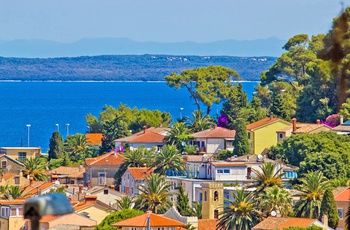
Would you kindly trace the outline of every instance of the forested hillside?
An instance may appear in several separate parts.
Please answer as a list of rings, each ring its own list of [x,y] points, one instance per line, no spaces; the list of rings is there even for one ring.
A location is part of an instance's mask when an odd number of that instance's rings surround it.
[[[259,76],[262,72],[267,70],[276,60],[276,58],[270,57],[241,57],[219,56],[182,56],[160,55],[115,55],[113,56],[89,56],[70,58],[0,58],[0,80],[44,81],[48,80],[67,81],[80,81],[84,80],[105,81],[163,81],[165,76],[173,72],[180,72],[185,69],[190,69],[202,66],[219,65],[237,70],[242,80],[260,80]]]

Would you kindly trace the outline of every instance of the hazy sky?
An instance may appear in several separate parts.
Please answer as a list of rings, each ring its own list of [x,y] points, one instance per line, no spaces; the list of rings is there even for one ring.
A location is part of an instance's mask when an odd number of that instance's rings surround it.
[[[330,28],[332,19],[341,13],[342,6],[341,1],[337,0],[0,0],[0,40],[27,39],[44,39],[65,42],[77,41],[83,38],[97,38],[104,37],[117,38],[121,37],[130,38],[137,41],[147,41],[170,42],[186,41],[205,42],[230,39],[236,39],[240,40],[266,38],[274,36],[285,40],[296,34],[305,33],[312,35],[327,32]],[[350,6],[350,0],[343,0],[344,6]]]

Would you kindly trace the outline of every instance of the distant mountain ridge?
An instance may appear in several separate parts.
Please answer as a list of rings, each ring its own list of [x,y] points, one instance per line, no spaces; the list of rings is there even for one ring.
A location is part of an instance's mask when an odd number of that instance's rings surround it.
[[[180,55],[197,55],[202,56],[211,55],[222,56],[226,55],[231,56],[250,57],[255,56],[269,56],[276,57],[281,55],[283,51],[281,47],[286,43],[286,41],[273,37],[272,38],[252,40],[236,40],[232,39],[228,40],[204,43],[198,43],[189,41],[183,42],[164,43],[158,42],[139,42],[126,38],[88,38],[70,43],[62,43],[53,41],[32,39],[33,40],[26,40],[0,41],[0,56],[7,57],[40,58],[67,57],[89,56],[108,55],[132,55],[155,54]]]

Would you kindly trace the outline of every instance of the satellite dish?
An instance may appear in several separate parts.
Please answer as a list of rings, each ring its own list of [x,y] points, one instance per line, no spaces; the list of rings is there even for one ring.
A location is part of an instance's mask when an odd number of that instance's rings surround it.
[[[258,157],[258,160],[261,160],[259,161],[263,160],[263,156],[260,154],[256,157]]]
[[[270,214],[272,215],[270,216],[276,217],[277,216],[277,212],[273,210],[273,212],[272,210]]]

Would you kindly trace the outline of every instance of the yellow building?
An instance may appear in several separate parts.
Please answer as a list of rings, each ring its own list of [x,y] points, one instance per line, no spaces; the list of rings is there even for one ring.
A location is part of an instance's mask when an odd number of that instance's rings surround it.
[[[37,147],[3,147],[1,148],[0,149],[0,154],[5,154],[10,157],[16,160],[20,160],[19,161],[23,160],[27,158],[33,158],[37,157],[41,155],[41,148]]]
[[[258,154],[262,153],[265,148],[270,148],[278,143],[277,131],[282,129],[291,125],[292,124],[279,118],[274,118],[271,114],[271,116],[250,124],[246,126],[248,138],[249,140],[251,153]]]
[[[202,218],[205,219],[217,219],[219,218],[219,214],[223,211],[224,198],[223,193],[223,185],[222,183],[210,182],[205,182],[203,183],[202,184]]]
[[[0,208],[1,209],[0,216],[0,229],[3,230],[8,230],[21,229],[22,226],[24,226],[26,220],[23,217],[23,205],[25,201],[24,199],[16,199],[14,200],[0,200],[1,207]]]

